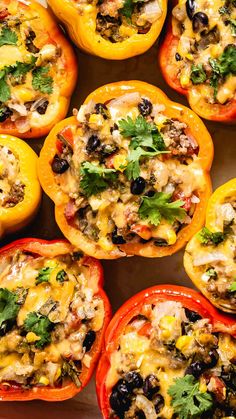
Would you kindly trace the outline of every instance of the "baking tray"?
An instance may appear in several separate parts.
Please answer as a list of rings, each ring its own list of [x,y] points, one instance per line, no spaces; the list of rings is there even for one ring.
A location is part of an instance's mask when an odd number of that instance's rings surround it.
[[[193,287],[183,268],[183,250],[174,255],[158,259],[131,257],[113,261],[102,261],[105,275],[105,289],[112,305],[113,313],[130,297],[141,290],[151,286],[163,283],[176,284]],[[168,87],[163,78],[157,63],[158,43],[144,55],[123,61],[107,61],[84,53],[76,49],[79,73],[77,86],[72,98],[69,116],[74,107],[79,107],[89,93],[98,87],[107,83],[125,80],[141,80],[158,86],[173,100],[187,105],[186,99]],[[97,406],[94,378],[87,387],[77,396],[71,400],[54,403],[49,403],[41,401],[23,402],[5,402],[1,404],[0,419],[101,419],[101,415]],[[213,189],[236,176],[235,160],[236,152],[236,126],[225,126],[219,123],[205,122],[214,140],[215,155],[211,173],[213,185]],[[4,243],[23,237],[37,237],[45,239],[53,239],[63,237],[54,220],[54,203],[44,194],[39,212],[33,223],[18,234],[6,238]],[[39,140],[27,140],[28,144],[39,154],[44,139]],[[166,31],[164,27],[162,34]]]

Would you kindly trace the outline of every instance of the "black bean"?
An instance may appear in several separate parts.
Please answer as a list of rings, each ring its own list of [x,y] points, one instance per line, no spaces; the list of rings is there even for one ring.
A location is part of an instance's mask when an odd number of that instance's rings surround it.
[[[140,410],[136,412],[135,417],[137,419],[146,419],[146,417],[145,413],[141,410]]]
[[[178,53],[176,53],[175,56],[176,61],[181,61],[182,59],[181,55]]]
[[[210,361],[206,363],[207,368],[214,368],[217,364],[219,359],[219,355],[217,351],[214,349],[209,351],[208,355],[210,359]]]
[[[87,353],[91,348],[96,338],[96,334],[95,331],[91,330],[89,331],[88,331],[83,342],[83,346],[85,349]]]
[[[25,41],[26,47],[28,51],[34,54],[38,53],[40,51],[39,48],[34,45],[33,41],[36,37],[36,35],[34,31],[32,30],[30,30],[28,36],[27,36]]]
[[[131,400],[127,397],[125,397],[120,393],[116,390],[113,390],[111,394],[109,399],[110,405],[113,411],[121,418],[123,418],[123,415],[125,411],[129,410],[129,409],[131,405]]]
[[[185,375],[189,375],[188,374],[192,375],[196,378],[199,378],[202,373],[206,370],[206,364],[202,361],[195,361],[190,364],[190,366],[186,369],[185,374]]]
[[[68,162],[67,161],[67,160],[61,158],[57,155],[55,155],[51,165],[53,172],[58,174],[62,174],[67,171],[69,167],[70,167]]]
[[[0,112],[0,122],[3,122],[7,120],[13,113],[11,109],[9,107],[5,106],[3,107],[1,107]]]
[[[158,378],[153,374],[149,374],[144,381],[143,388],[143,392],[145,396],[149,399],[152,399],[154,395],[158,392],[160,388]]]
[[[146,194],[145,192],[145,196],[152,197],[155,195],[155,191],[151,190],[149,190],[149,192],[148,190]]]
[[[195,0],[187,0],[186,5],[186,11],[188,16],[191,21],[192,19],[194,14],[195,8]]]
[[[164,406],[164,399],[162,395],[160,394],[156,394],[153,400],[152,401],[154,405],[156,413],[159,413]]]
[[[88,140],[87,142],[86,149],[87,152],[90,153],[96,150],[100,145],[100,141],[97,135],[91,135]]]
[[[154,241],[154,245],[158,247],[164,247],[168,246],[168,242],[164,239],[159,238]]]
[[[101,103],[97,103],[95,106],[95,112],[96,114],[100,114],[102,115],[104,119],[108,119],[109,117],[109,113],[108,109],[106,105]]]
[[[132,181],[130,190],[133,195],[138,195],[142,194],[145,188],[146,184],[145,178],[139,177]]]
[[[226,366],[222,366],[221,373],[221,377],[227,386],[228,387],[235,391],[236,389],[236,368],[232,365],[228,365]]]
[[[141,376],[138,372],[134,371],[131,371],[127,373],[124,378],[126,382],[129,389],[132,390],[136,388],[141,388],[143,384],[143,380]]]
[[[185,308],[185,314],[189,321],[194,323],[195,322],[198,320],[202,319],[202,318],[198,313],[187,308]]]
[[[120,235],[117,234],[117,228],[116,226],[112,232],[112,243],[115,244],[122,244],[126,243],[125,239]]]
[[[153,107],[152,103],[147,99],[143,98],[142,99],[142,103],[141,101],[138,105],[139,112],[140,112],[142,116],[147,116],[151,114]]]
[[[37,112],[41,115],[44,115],[46,113],[49,102],[48,100],[45,100],[41,105],[36,108]]]
[[[198,13],[194,14],[192,22],[193,31],[196,32],[197,32],[201,31],[204,27],[208,26],[209,21],[208,17],[205,13],[201,12],[196,12]]]

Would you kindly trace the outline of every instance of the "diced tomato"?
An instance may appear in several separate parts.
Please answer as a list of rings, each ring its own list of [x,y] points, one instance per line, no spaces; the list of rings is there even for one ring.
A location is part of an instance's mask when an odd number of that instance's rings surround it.
[[[73,147],[73,143],[74,141],[72,129],[70,126],[66,126],[62,131],[60,131],[59,135],[61,135],[71,146],[72,147]]]
[[[8,10],[6,9],[2,9],[0,12],[0,20],[2,20],[6,18],[9,14]]]
[[[138,335],[143,336],[150,337],[152,330],[152,326],[150,322],[146,322],[138,331]]]
[[[135,233],[145,240],[149,240],[152,236],[152,232],[150,228],[148,226],[140,224],[135,224],[131,226],[131,231]]]
[[[57,151],[60,153],[58,154],[62,154],[63,150],[63,144],[61,140],[59,139],[57,139],[56,141],[56,145]]]
[[[106,160],[105,164],[108,169],[113,169],[114,167],[114,158],[115,154],[114,154],[110,155],[110,156],[106,158]]]
[[[74,201],[69,201],[66,206],[64,214],[67,221],[72,221],[74,219],[77,209],[76,205],[75,205]]]

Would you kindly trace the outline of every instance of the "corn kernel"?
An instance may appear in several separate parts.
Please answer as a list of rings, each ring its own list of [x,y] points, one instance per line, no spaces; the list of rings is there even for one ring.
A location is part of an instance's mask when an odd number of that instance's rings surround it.
[[[113,164],[115,169],[121,171],[122,173],[125,169],[127,165],[127,160],[126,155],[122,154],[119,154],[115,156],[113,160]]]
[[[32,89],[22,86],[15,86],[14,88],[13,86],[12,92],[16,98],[20,101],[25,103],[26,102],[32,101],[35,97],[35,93]]]
[[[188,53],[187,55],[186,53],[186,58],[191,61],[193,61],[194,58],[192,54]]]
[[[191,345],[193,343],[194,339],[192,336],[188,336],[187,335],[183,336],[180,336],[177,341],[176,344],[176,348],[183,352],[187,351]]]
[[[39,384],[47,386],[48,385],[50,381],[49,380],[46,376],[41,376],[39,380]]]
[[[4,171],[4,165],[2,161],[0,161],[0,175],[2,175]]]
[[[207,386],[205,382],[200,382],[199,388],[200,392],[205,393],[207,390]]]
[[[108,251],[112,251],[114,248],[114,246],[111,241],[106,238],[108,237],[100,237],[98,241],[98,245],[100,245],[103,250]]]
[[[129,37],[135,34],[137,31],[133,28],[131,26],[121,25],[119,29],[119,32],[120,36],[125,37]]]
[[[169,339],[173,333],[175,329],[176,321],[175,317],[166,315],[161,318],[159,324],[160,329],[162,329],[161,333],[161,337],[164,339]]]
[[[169,245],[171,245],[175,243],[176,243],[177,237],[175,231],[172,229],[171,229],[167,231],[167,241]]]
[[[40,336],[39,338],[35,333],[31,332],[28,332],[26,336],[26,338],[27,342],[32,343],[36,341],[40,340]]]
[[[182,75],[181,75],[180,79],[180,83],[183,88],[184,86],[184,88],[189,86],[190,79],[189,76],[188,76],[184,74]]]
[[[56,374],[55,375],[55,381],[58,380],[58,379],[61,375],[62,372],[60,366],[57,370]]]
[[[100,114],[92,114],[89,119],[89,124],[90,128],[96,130],[101,129],[104,123],[104,120],[102,115]]]
[[[218,58],[219,56],[222,52],[222,46],[219,44],[215,44],[217,45],[212,45],[211,50],[211,56],[214,58]]]
[[[198,336],[198,342],[202,344],[213,343],[214,343],[215,339],[215,338],[212,334],[204,333]]]

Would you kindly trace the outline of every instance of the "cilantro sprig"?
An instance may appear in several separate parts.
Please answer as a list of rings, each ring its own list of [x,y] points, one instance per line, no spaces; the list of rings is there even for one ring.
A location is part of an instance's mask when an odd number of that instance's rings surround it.
[[[138,212],[141,219],[145,219],[149,221],[152,225],[158,226],[163,218],[170,223],[173,224],[176,219],[181,220],[186,216],[186,211],[181,207],[185,204],[182,200],[178,200],[171,202],[171,196],[173,195],[161,192],[157,192],[153,197],[142,197],[142,202]]]
[[[122,8],[120,9],[120,13],[128,19],[131,19],[134,9],[135,3],[141,3],[146,1],[144,0],[125,0],[125,1]]]
[[[207,78],[207,76],[202,64],[197,64],[199,65],[192,65],[191,69],[191,73],[190,78],[193,84],[195,85],[200,84],[205,82]]]
[[[51,94],[53,91],[53,78],[50,76],[48,76],[49,68],[48,66],[41,66],[43,67],[38,67],[32,71],[33,78],[32,81],[32,85],[35,90],[45,94]]]
[[[39,314],[40,313],[34,312],[30,312],[27,316],[24,322],[24,326],[23,326],[26,332],[32,332],[36,334],[39,338],[39,339],[35,344],[36,348],[42,348],[46,345],[48,345],[51,341],[51,333],[50,333],[53,329],[54,328],[54,324],[49,320],[47,316]]]
[[[169,388],[168,393],[172,398],[171,403],[174,409],[174,412],[178,415],[179,419],[191,419],[198,418],[204,413],[208,411],[212,408],[213,404],[213,400],[211,395],[207,392],[201,393],[199,383],[192,375],[187,375],[184,377],[176,379],[174,384]]]
[[[80,187],[85,195],[88,197],[92,195],[95,195],[103,191],[109,187],[111,183],[116,181],[117,177],[116,171],[113,169],[107,169],[101,166],[98,166],[89,162],[83,162],[81,166],[80,175],[81,173]]]
[[[229,291],[233,293],[234,292],[236,292],[236,278],[234,278],[234,281],[230,284]]]
[[[214,89],[214,96],[216,97],[218,91],[218,87],[220,80],[225,78],[226,77],[230,74],[236,75],[236,45],[228,45],[224,50],[222,54],[216,59],[209,59],[209,63],[212,69],[212,73],[210,79],[210,83],[211,85]]]
[[[0,333],[1,335],[5,334],[7,330],[9,330],[14,323],[20,309],[20,304],[18,304],[18,295],[13,292],[12,292],[5,288],[0,288]]]
[[[17,34],[9,28],[4,26],[2,29],[0,36],[0,47],[2,47],[4,45],[17,45],[18,39]]]
[[[139,176],[140,172],[140,159],[144,157],[152,157],[167,152],[164,141],[161,135],[156,126],[152,123],[147,122],[143,116],[139,115],[134,121],[129,115],[126,119],[121,119],[118,123],[119,128],[121,135],[127,138],[131,138],[129,145],[128,164],[125,173],[129,180],[135,179]]]
[[[225,234],[222,232],[212,232],[206,227],[205,227],[198,233],[198,237],[202,245],[211,245],[216,246],[223,242],[225,238]]]

